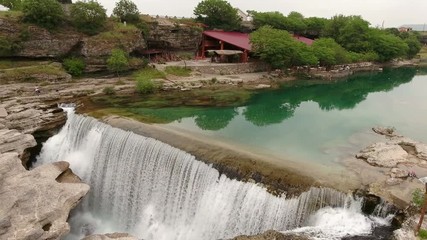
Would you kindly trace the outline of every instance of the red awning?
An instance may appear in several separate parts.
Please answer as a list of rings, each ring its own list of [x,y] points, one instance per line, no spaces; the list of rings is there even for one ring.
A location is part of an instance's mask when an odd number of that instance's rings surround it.
[[[251,49],[251,45],[249,39],[249,35],[245,33],[235,32],[214,31],[205,31],[204,34],[205,35],[216,39],[227,43],[238,47],[242,49],[250,51]]]

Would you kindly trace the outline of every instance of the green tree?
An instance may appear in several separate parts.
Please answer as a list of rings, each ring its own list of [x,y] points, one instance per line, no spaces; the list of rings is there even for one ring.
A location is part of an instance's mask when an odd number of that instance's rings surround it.
[[[291,12],[286,19],[285,24],[285,30],[292,32],[296,34],[300,34],[306,31],[307,27],[306,23],[305,25],[304,17],[303,15],[297,12]]]
[[[339,44],[349,51],[358,52],[366,52],[372,50],[372,44],[369,40],[370,29],[369,28],[369,22],[365,21],[359,16],[351,16],[347,18],[347,23],[340,30],[340,34],[336,40]]]
[[[314,54],[318,58],[320,65],[325,66],[331,66],[337,64],[349,63],[351,60],[349,53],[332,38],[320,38],[315,41],[312,46]]]
[[[379,58],[378,60],[382,62],[386,62],[399,57],[406,57],[409,50],[409,48],[405,41],[398,37],[381,30],[375,29],[371,29],[370,37],[373,44],[373,50],[377,53]]]
[[[405,42],[408,46],[407,56],[408,58],[412,58],[414,57],[418,54],[422,47],[421,43],[419,40],[416,36],[412,36],[404,40]]]
[[[303,43],[299,42],[298,41],[296,52],[292,60],[292,65],[295,66],[304,66],[308,65],[309,66],[313,66],[317,65],[319,60],[315,54],[312,48]]]
[[[62,21],[64,17],[64,13],[63,9],[61,5],[58,1],[54,0],[24,0],[22,4],[23,18],[25,22],[33,23],[46,28],[52,29],[58,26]]]
[[[97,1],[93,0],[87,1],[80,1],[72,5],[71,10],[71,19],[74,25],[81,31],[88,34],[95,34],[99,32],[103,28],[105,23],[107,19],[106,11]]]
[[[257,29],[263,26],[268,25],[274,28],[279,29],[285,30],[285,26],[286,16],[279,12],[262,12],[250,11],[248,12],[252,15],[253,21],[253,23],[256,29]]]
[[[107,62],[107,66],[110,71],[115,72],[119,77],[119,73],[124,71],[128,69],[129,65],[128,57],[126,53],[123,50],[119,49],[113,49],[111,55],[108,59]]]
[[[292,65],[292,60],[294,59],[298,49],[298,44],[288,32],[283,30],[274,29],[269,26],[263,26],[256,31],[251,34],[250,39],[252,44],[253,52],[266,62],[273,68],[281,68],[288,67]]]
[[[10,9],[11,10],[21,10],[22,8],[22,0],[0,0],[0,5],[2,5]]]
[[[114,15],[120,18],[121,22],[135,23],[139,23],[140,19],[140,13],[135,3],[130,0],[119,0],[121,1],[117,2],[113,12]]]
[[[309,36],[312,38],[319,38],[322,32],[323,32],[328,21],[327,19],[323,18],[313,17],[309,17],[311,18],[306,18],[305,21],[306,26],[307,26],[305,35]]]
[[[197,18],[197,20],[207,25],[211,29],[235,30],[240,28],[241,23],[241,19],[238,14],[236,9],[231,6],[227,1],[223,0],[204,0],[198,4],[194,10],[194,14]]]

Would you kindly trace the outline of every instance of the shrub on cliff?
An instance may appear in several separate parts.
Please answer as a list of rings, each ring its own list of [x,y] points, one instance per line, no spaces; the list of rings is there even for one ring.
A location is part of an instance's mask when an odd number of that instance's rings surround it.
[[[230,3],[224,0],[203,0],[198,4],[194,10],[194,14],[197,18],[196,19],[201,22],[207,25],[211,29],[218,28],[216,29],[231,30],[235,30],[240,28],[241,23],[241,19],[239,16],[236,8],[232,7]]]
[[[64,12],[62,7],[60,3],[56,0],[25,0],[22,2],[23,20],[26,22],[33,23],[48,29],[52,29],[58,26],[62,21],[64,17]]]
[[[127,55],[123,50],[119,49],[113,49],[111,55],[108,59],[107,62],[107,66],[110,71],[115,72],[119,77],[119,73],[129,69],[129,60]]]
[[[156,88],[155,84],[152,79],[147,78],[143,76],[139,76],[138,78],[137,76],[136,91],[141,94],[146,94],[153,93]]]
[[[72,5],[70,13],[72,22],[76,28],[85,33],[90,34],[95,34],[102,30],[106,22],[107,18],[106,11],[96,0],[91,0],[86,2],[78,2]]]
[[[140,13],[135,3],[130,0],[121,0],[116,3],[116,7],[114,8],[113,13],[116,16],[120,18],[121,22],[134,23],[139,23],[140,21],[140,16],[139,18]]]
[[[67,72],[73,76],[78,76],[82,75],[85,68],[85,64],[83,60],[79,58],[71,57],[73,58],[68,58],[64,60],[63,64],[64,68]]]

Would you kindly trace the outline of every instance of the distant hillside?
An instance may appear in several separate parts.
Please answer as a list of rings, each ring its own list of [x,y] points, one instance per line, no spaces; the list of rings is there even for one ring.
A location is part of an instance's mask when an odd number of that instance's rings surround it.
[[[427,25],[425,24],[406,24],[401,26],[402,27],[407,27],[412,28],[413,31],[427,31]]]

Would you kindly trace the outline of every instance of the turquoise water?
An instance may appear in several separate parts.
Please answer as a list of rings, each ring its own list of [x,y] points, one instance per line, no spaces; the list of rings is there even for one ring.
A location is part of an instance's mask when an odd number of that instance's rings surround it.
[[[321,81],[295,81],[284,85],[281,89],[265,91],[255,94],[245,106],[220,108],[216,107],[204,108],[179,107],[155,109],[134,109],[134,112],[168,120],[168,126],[187,130],[223,140],[245,145],[255,150],[264,151],[287,158],[292,158],[296,160],[313,161],[324,164],[330,164],[352,155],[369,144],[382,139],[371,132],[372,126],[393,126],[397,128],[398,132],[414,139],[427,142],[427,75],[415,69],[387,69],[381,73],[360,74],[349,79],[326,83]]]

